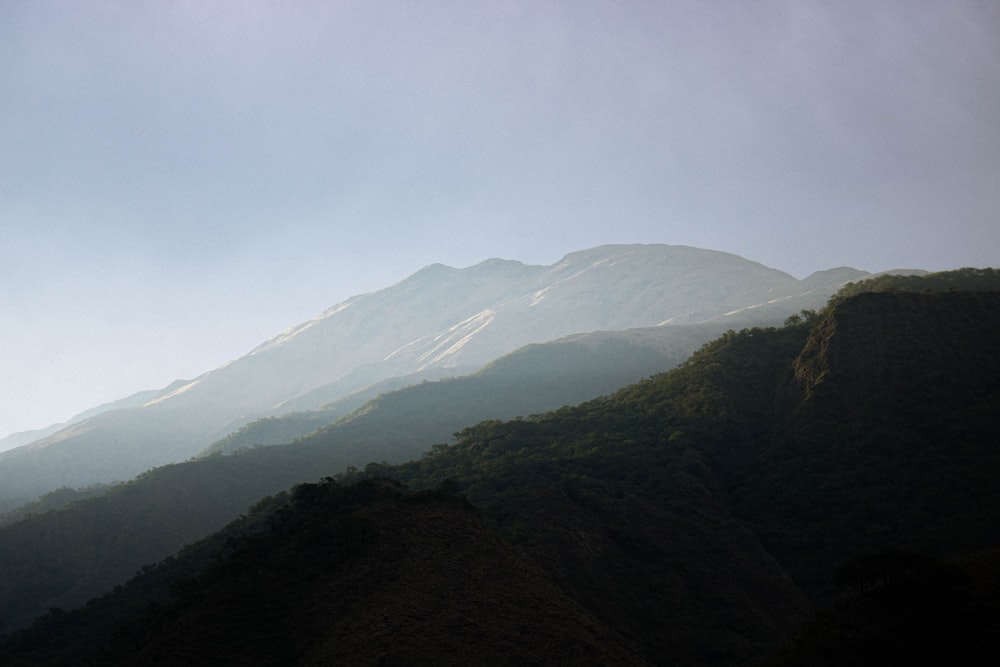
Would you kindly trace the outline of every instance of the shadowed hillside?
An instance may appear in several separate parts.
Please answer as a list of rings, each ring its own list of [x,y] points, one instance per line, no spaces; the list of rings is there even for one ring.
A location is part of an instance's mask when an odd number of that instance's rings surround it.
[[[843,298],[819,315],[794,319],[784,328],[733,330],[706,345],[678,368],[584,404],[511,421],[489,420],[461,430],[454,445],[438,445],[421,460],[397,466],[374,464],[338,476],[341,486],[366,478],[391,475],[411,488],[460,492],[479,510],[488,528],[536,565],[544,578],[648,660],[658,664],[737,665],[765,659],[793,637],[814,606],[828,606],[860,584],[862,594],[904,573],[902,596],[935,591],[959,604],[980,605],[961,618],[983,618],[968,627],[973,645],[998,627],[988,573],[996,570],[982,554],[1000,545],[1000,453],[995,446],[998,425],[1000,292],[945,292],[933,293],[884,292]],[[784,656],[794,664],[809,664],[810,653],[863,617],[893,626],[892,640],[937,651],[962,633],[946,632],[936,638],[875,597],[838,605],[833,625],[809,625]],[[58,647],[68,640],[67,627],[95,628],[84,613],[53,616],[2,644],[12,658],[33,645]],[[245,579],[228,594],[206,593],[200,604],[247,613],[246,625],[266,624],[268,607],[240,602],[252,587]],[[384,600],[368,590],[361,560],[337,591],[360,604],[351,613],[363,619]],[[246,551],[242,572],[271,572],[263,559],[313,539],[304,523],[271,550]],[[207,624],[201,631],[223,643],[240,630],[226,625],[226,614],[193,612]],[[139,632],[148,646],[173,646],[180,634],[169,613],[157,630]],[[876,633],[868,644],[842,645],[853,661],[884,654]],[[906,554],[887,574],[870,566],[872,554]],[[275,625],[275,645],[296,645],[298,629]],[[142,609],[141,577],[119,594]],[[307,558],[291,570],[342,576]],[[407,563],[432,578],[441,559]],[[433,629],[445,646],[458,627],[445,622]],[[169,605],[186,605],[184,587],[174,586],[173,598],[160,596]],[[300,502],[314,489],[340,488],[332,483],[299,487]],[[281,590],[253,598],[283,604]],[[423,530],[405,523],[392,525],[400,534]],[[298,603],[280,613],[298,619]],[[99,603],[118,608],[112,596]],[[333,519],[321,511],[318,525]]]
[[[864,293],[839,303],[814,329],[812,336],[792,366],[789,381],[779,400],[784,411],[775,431],[762,443],[748,477],[734,496],[745,517],[755,523],[766,544],[787,563],[797,579],[813,590],[831,592],[833,583],[829,564],[842,561],[867,548],[904,547],[944,556],[1000,544],[999,451],[996,447],[1000,406],[1000,292],[973,293]]]
[[[154,469],[98,498],[0,529],[0,567],[23,575],[0,580],[0,630],[20,626],[51,607],[73,607],[127,579],[139,568],[172,554],[186,544],[217,530],[262,496],[278,493],[298,482],[341,473],[350,466],[362,467],[373,460],[399,462],[417,458],[467,425],[488,418],[505,418],[576,402],[613,389],[656,370],[675,366],[704,340],[713,335],[714,327],[706,326],[596,333],[529,347],[496,361],[475,376],[422,384],[381,396],[355,415],[290,445],[249,449],[233,456],[215,456]],[[265,426],[285,433],[314,417],[313,412],[270,419],[243,434],[259,434]],[[39,512],[95,493],[63,491],[32,507]]]
[[[73,654],[61,653],[58,646],[38,646],[33,657],[16,658],[0,649],[7,665],[31,664],[33,658],[49,664],[154,665],[211,665],[446,664],[524,664],[641,665],[650,664],[623,640],[550,582],[531,559],[493,535],[462,500],[438,494],[410,494],[390,482],[365,482],[342,489],[331,480],[317,485],[302,485],[254,531],[230,539],[227,553],[199,575],[175,582],[173,602],[151,608],[131,621],[129,629],[104,645],[82,636]],[[82,615],[50,616],[52,625],[67,627],[100,615],[103,601]],[[26,636],[19,647],[32,646]]]

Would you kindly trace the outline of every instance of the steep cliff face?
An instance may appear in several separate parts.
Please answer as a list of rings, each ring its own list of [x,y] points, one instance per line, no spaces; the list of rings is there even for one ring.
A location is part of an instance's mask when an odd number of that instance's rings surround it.
[[[1000,390],[1000,292],[922,294],[921,293],[865,293],[840,303],[817,325],[794,365],[790,399],[795,404],[797,429],[813,430],[833,424],[844,424],[864,415],[876,416],[881,407],[891,404],[926,414],[953,408],[964,400],[979,400]]]
[[[1000,491],[1000,453],[996,446],[1000,396],[1000,292],[963,293],[892,293],[859,294],[834,306],[815,327],[801,353],[790,367],[788,381],[777,399],[779,423],[762,446],[752,471],[735,494],[741,515],[757,523],[765,545],[816,600],[828,600],[834,592],[834,569],[860,552],[888,548],[905,548],[946,558],[1000,544]]]

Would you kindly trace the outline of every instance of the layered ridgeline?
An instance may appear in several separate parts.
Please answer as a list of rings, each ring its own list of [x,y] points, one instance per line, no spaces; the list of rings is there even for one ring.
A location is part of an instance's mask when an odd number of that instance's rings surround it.
[[[689,357],[701,345],[727,329],[722,322],[577,334],[546,343],[529,345],[493,361],[474,374],[435,381],[426,380],[393,391],[391,386],[411,384],[411,377],[393,379],[352,394],[315,411],[298,412],[254,421],[206,448],[202,456],[276,444],[328,445],[338,443],[337,451],[344,465],[363,465],[372,461],[404,462],[426,453],[429,444],[449,441],[456,430],[486,419],[509,419],[541,412],[604,395],[655,373],[671,369]]]
[[[219,529],[262,496],[277,493],[298,482],[335,474],[376,461],[401,462],[421,457],[435,445],[449,441],[455,432],[485,419],[510,419],[580,402],[646,377],[656,370],[673,368],[719,331],[715,325],[694,325],[585,334],[527,347],[498,359],[471,376],[419,384],[380,395],[350,414],[285,446],[259,446],[304,429],[313,429],[338,408],[276,417],[255,422],[213,446],[213,453],[236,449],[235,455],[212,455],[151,470],[129,483],[111,488],[61,489],[0,518],[9,527],[0,531],[0,570],[21,573],[18,577],[0,578],[0,632],[24,624],[51,607],[73,607],[125,580],[141,567],[168,556],[187,544]],[[93,499],[59,511],[52,511],[86,498]]]
[[[515,649],[501,642],[522,632],[578,648],[594,662],[636,660],[631,651],[656,664],[751,664],[775,651],[808,618],[810,605],[827,605],[836,593],[837,576],[859,594],[811,627],[777,659],[782,664],[862,664],[867,657],[890,655],[967,661],[999,631],[995,584],[1000,518],[1000,453],[995,446],[1000,417],[1000,292],[866,293],[839,300],[817,317],[793,318],[787,327],[731,331],[706,346],[681,367],[594,401],[523,419],[484,422],[462,431],[456,443],[403,466],[376,465],[266,500],[228,528],[77,612],[52,612],[32,628],[0,644],[4,664],[77,664],[95,651],[110,664],[166,664],[221,655],[237,661],[275,652],[283,662],[331,659],[467,663],[470,631],[500,655]],[[548,582],[597,621],[574,614],[575,637],[537,615],[525,626],[507,627],[481,613],[508,600],[565,615]],[[540,569],[547,584],[530,577],[534,597],[512,583],[509,599],[487,587],[449,599],[450,586],[417,587],[448,572],[475,583],[483,563],[500,583],[527,577],[523,556]],[[347,486],[353,478],[380,474],[439,493],[386,499],[373,492],[386,486]],[[514,546],[499,545],[460,515],[453,492],[467,496],[493,531]],[[203,467],[297,448],[265,448],[196,462]],[[194,628],[196,655],[180,656],[178,638]],[[421,503],[437,518],[452,526],[439,535],[427,526]],[[458,602],[464,605],[461,619],[426,612]],[[359,648],[350,637],[351,618],[373,641]],[[73,516],[99,499],[48,516]],[[74,549],[50,543],[47,547],[64,554]],[[0,545],[15,533],[5,528]]]
[[[137,406],[108,410],[81,420],[29,444],[0,454],[0,507],[33,500],[38,494],[63,486],[75,487],[129,478],[154,466],[186,459],[255,418],[317,408],[386,379],[398,377],[434,378],[468,372],[524,345],[582,332],[704,322],[726,317],[749,321],[779,322],[789,314],[821,305],[842,283],[865,274],[852,268],[823,272],[803,280],[730,254],[677,246],[604,246],[571,254],[552,266],[529,266],[514,261],[490,260],[463,270],[435,264],[386,289],[348,299],[310,321],[286,331],[242,357],[191,381],[161,392]]]

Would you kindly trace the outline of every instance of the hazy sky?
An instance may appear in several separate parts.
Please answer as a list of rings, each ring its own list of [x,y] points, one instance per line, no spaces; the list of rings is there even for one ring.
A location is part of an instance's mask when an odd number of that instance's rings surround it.
[[[617,241],[684,244],[732,252],[800,276],[845,264],[870,271],[907,267],[935,269],[1000,265],[1000,4],[994,1],[589,1],[147,2],[5,0],[0,12],[0,434],[47,425],[102,402],[206,371],[351,295],[386,287],[433,261],[463,267],[494,256],[547,265],[574,250]]]

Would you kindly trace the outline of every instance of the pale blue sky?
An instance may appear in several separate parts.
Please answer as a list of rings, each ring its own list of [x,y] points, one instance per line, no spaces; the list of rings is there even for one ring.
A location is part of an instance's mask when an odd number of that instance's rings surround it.
[[[543,0],[482,2],[59,2],[7,0],[0,10],[0,434],[47,425],[93,405],[208,370],[352,294],[384,287],[435,261],[462,267],[495,256],[548,265],[570,251],[613,242],[663,242],[729,251],[800,276],[845,264],[870,271],[904,267],[935,269],[1000,265],[1000,3],[981,1],[547,2]]]

